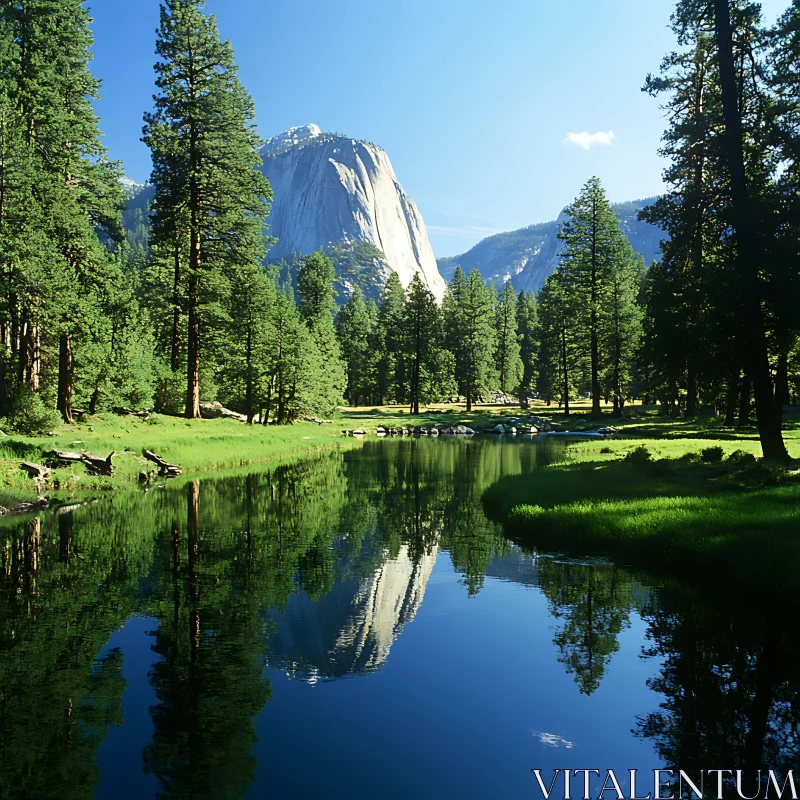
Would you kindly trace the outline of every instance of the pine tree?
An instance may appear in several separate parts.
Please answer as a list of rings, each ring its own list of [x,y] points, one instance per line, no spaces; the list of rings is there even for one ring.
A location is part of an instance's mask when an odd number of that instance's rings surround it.
[[[493,288],[486,285],[477,269],[473,270],[465,281],[459,267],[448,290],[443,305],[446,335],[445,340],[455,359],[455,374],[459,392],[465,396],[467,411],[471,411],[475,398],[489,393],[496,382],[496,373],[494,361],[496,337],[496,294]]]
[[[742,365],[737,357],[736,328],[724,329],[735,316],[726,290],[724,240],[725,221],[719,207],[719,198],[726,193],[724,171],[720,163],[721,114],[713,38],[681,14],[676,16],[672,25],[681,42],[691,46],[685,51],[669,54],[662,63],[660,76],[648,76],[644,89],[654,96],[669,95],[665,106],[671,126],[664,134],[661,154],[671,161],[665,173],[670,190],[642,212],[641,218],[658,225],[669,234],[662,244],[662,262],[669,268],[665,271],[657,270],[654,277],[661,282],[654,295],[660,306],[648,313],[659,314],[659,323],[648,327],[648,336],[658,336],[672,350],[648,346],[647,351],[652,355],[651,376],[671,372],[668,384],[650,387],[679,407],[682,386],[685,390],[685,413],[688,418],[699,414],[699,394],[703,386],[713,381],[716,364],[724,376],[735,370],[737,378]],[[661,326],[674,323],[674,330],[668,334]]]
[[[304,259],[298,272],[299,314],[309,331],[320,359],[320,367],[314,371],[318,409],[324,416],[330,416],[342,400],[347,384],[346,368],[343,361],[333,321],[333,311],[335,307],[333,286],[334,268],[329,258],[321,253],[313,253]]]
[[[527,405],[527,397],[534,389],[536,374],[536,355],[538,347],[538,320],[536,296],[533,292],[520,291],[517,300],[517,324],[520,342],[520,356],[523,368],[522,376],[518,393],[523,404]]]
[[[215,18],[202,13],[203,0],[166,0],[162,5],[157,47],[155,112],[145,116],[144,140],[152,150],[154,167],[151,181],[157,188],[153,209],[158,243],[175,258],[174,292],[169,303],[177,313],[181,282],[185,288],[187,368],[186,417],[199,419],[201,355],[204,325],[217,304],[227,299],[232,275],[261,261],[264,255],[263,229],[272,193],[267,181],[257,169],[261,162],[252,101],[239,80],[230,43],[220,39]],[[182,229],[184,240],[179,244],[175,238]],[[179,266],[185,252],[186,268]]]
[[[346,395],[351,406],[355,406],[368,401],[373,392],[374,382],[374,352],[372,348],[372,322],[361,290],[356,286],[348,303],[339,310],[336,319],[337,334],[342,355],[347,366],[347,386]]]
[[[222,362],[222,375],[230,405],[241,409],[251,425],[262,407],[267,390],[266,385],[273,355],[271,348],[274,339],[273,316],[276,299],[276,288],[274,282],[261,265],[252,265],[239,270],[232,276],[230,316],[226,320],[226,329],[223,344],[226,356]]]
[[[757,182],[747,174],[745,152],[750,132],[744,132],[740,77],[737,73],[736,58],[742,47],[735,47],[729,0],[714,0],[714,21],[724,119],[724,135],[725,157],[731,184],[731,218],[736,249],[736,264],[744,311],[744,345],[749,357],[749,375],[753,385],[762,451],[765,458],[787,461],[788,455],[782,435],[782,410],[776,409],[763,307],[764,293],[760,272],[766,265],[766,252],[757,225]]]
[[[495,360],[498,372],[498,386],[505,394],[510,394],[519,390],[523,376],[524,370],[520,349],[520,339],[518,327],[516,295],[510,281],[505,284],[500,296],[497,307],[496,340],[496,355]]]
[[[563,269],[559,268],[546,281],[539,298],[538,306],[540,326],[539,350],[537,356],[537,385],[539,393],[549,402],[554,398],[559,398],[564,407],[565,416],[570,414],[570,401],[585,378],[587,368],[588,338],[580,311],[583,301],[581,294]]]
[[[420,414],[420,404],[440,399],[451,389],[452,358],[443,346],[443,334],[440,312],[433,295],[421,279],[419,274],[415,274],[408,288],[405,309],[405,333],[409,379],[409,391],[410,413]]]
[[[617,260],[622,252],[620,242],[623,237],[617,218],[598,179],[593,177],[587,182],[576,200],[566,209],[567,218],[558,235],[564,244],[560,262],[565,281],[573,286],[582,299],[581,310],[587,330],[589,346],[592,405],[591,417],[595,419],[602,417],[601,402],[601,380],[603,324],[603,311],[615,270],[620,266]]]
[[[642,312],[638,300],[644,269],[643,259],[635,254],[627,239],[621,238],[618,244],[618,251],[614,257],[616,268],[612,271],[608,284],[602,322],[602,350],[605,355],[604,383],[611,395],[613,403],[613,416],[620,416],[628,397],[632,373],[642,331]]]
[[[376,373],[376,383],[377,397],[380,403],[388,401],[401,404],[407,400],[407,378],[404,325],[405,321],[405,294],[397,272],[391,272],[386,284],[382,290],[375,333]]]

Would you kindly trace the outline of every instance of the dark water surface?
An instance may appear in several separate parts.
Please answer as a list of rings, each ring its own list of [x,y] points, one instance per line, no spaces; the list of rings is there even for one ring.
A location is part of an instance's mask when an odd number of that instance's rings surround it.
[[[4,798],[450,798],[540,797],[531,769],[651,769],[675,765],[686,770],[761,766],[784,770],[798,761],[799,669],[789,619],[753,600],[738,603],[709,586],[683,586],[594,561],[583,562],[512,546],[482,512],[481,493],[503,475],[529,473],[561,456],[563,443],[503,441],[369,441],[360,452],[336,453],[263,474],[197,481],[144,495],[133,493],[4,528],[0,597],[0,795]]]

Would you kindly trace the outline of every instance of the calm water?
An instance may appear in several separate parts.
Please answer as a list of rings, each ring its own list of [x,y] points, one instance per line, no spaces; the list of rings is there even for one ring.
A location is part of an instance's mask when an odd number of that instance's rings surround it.
[[[797,762],[800,672],[790,629],[775,609],[735,602],[712,587],[671,585],[603,563],[571,559],[511,545],[481,511],[481,492],[505,474],[530,473],[559,456],[558,445],[525,441],[369,441],[360,452],[338,453],[271,472],[118,497],[5,529],[0,584],[0,795],[4,798],[451,798],[539,797],[532,768],[652,769],[673,764],[687,770],[720,766],[785,768]]]

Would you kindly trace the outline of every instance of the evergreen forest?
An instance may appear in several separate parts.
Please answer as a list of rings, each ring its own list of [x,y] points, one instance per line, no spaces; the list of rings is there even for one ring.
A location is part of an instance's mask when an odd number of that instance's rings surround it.
[[[80,0],[2,0],[0,12],[0,414],[11,428],[38,430],[103,410],[142,409],[199,419],[204,404],[216,401],[265,426],[333,415],[338,406],[402,405],[414,415],[431,402],[527,402],[534,398],[570,410],[570,401],[591,397],[591,417],[600,419],[604,401],[618,417],[632,400],[659,404],[664,414],[691,418],[710,408],[730,425],[756,423],[765,456],[787,459],[781,431],[782,409],[800,390],[800,202],[797,191],[800,166],[800,4],[795,0],[773,28],[764,27],[758,3],[747,0],[679,1],[670,21],[681,48],[665,57],[658,73],[646,77],[643,89],[664,106],[668,126],[662,142],[667,190],[640,214],[665,232],[661,259],[648,265],[633,250],[598,178],[590,178],[566,210],[559,265],[539,293],[515,292],[512,280],[499,287],[457,267],[440,304],[418,274],[405,288],[391,271],[377,299],[342,252],[345,275],[334,270],[335,253],[313,252],[286,268],[266,265],[272,188],[262,174],[253,100],[238,77],[234,53],[200,0],[163,0],[157,34],[154,105],[143,117],[142,138],[152,152],[152,203],[129,211],[121,164],[109,161],[93,105],[101,86],[90,70],[92,39],[89,13]],[[381,275],[380,251],[364,243],[375,277]]]

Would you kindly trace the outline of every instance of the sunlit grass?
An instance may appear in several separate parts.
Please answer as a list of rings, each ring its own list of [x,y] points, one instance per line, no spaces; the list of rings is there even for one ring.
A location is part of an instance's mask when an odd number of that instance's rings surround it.
[[[789,594],[796,583],[800,560],[800,482],[797,475],[759,462],[750,464],[724,460],[716,464],[701,463],[702,442],[682,440],[647,441],[653,460],[639,465],[622,460],[639,443],[616,441],[602,446],[606,453],[584,443],[570,449],[570,462],[541,469],[534,475],[505,478],[486,492],[484,499],[489,515],[503,522],[511,535],[535,547],[584,554],[603,554],[619,561],[658,571],[697,572],[761,591]],[[758,454],[757,442],[715,442],[728,457],[735,450]]]
[[[134,416],[124,417],[108,414],[94,417],[84,423],[58,428],[52,436],[26,437],[11,435],[0,438],[0,505],[35,499],[37,493],[33,480],[19,468],[23,460],[42,463],[43,454],[53,449],[73,451],[87,450],[104,457],[115,451],[113,478],[90,476],[81,464],[53,470],[47,490],[69,494],[87,490],[104,490],[123,485],[133,485],[141,473],[155,468],[141,456],[144,449],[152,450],[170,462],[180,465],[186,474],[272,462],[284,462],[336,447],[358,447],[358,440],[344,438],[338,426],[303,423],[286,427],[247,426],[229,419],[187,421],[183,419],[155,415],[146,421]]]

